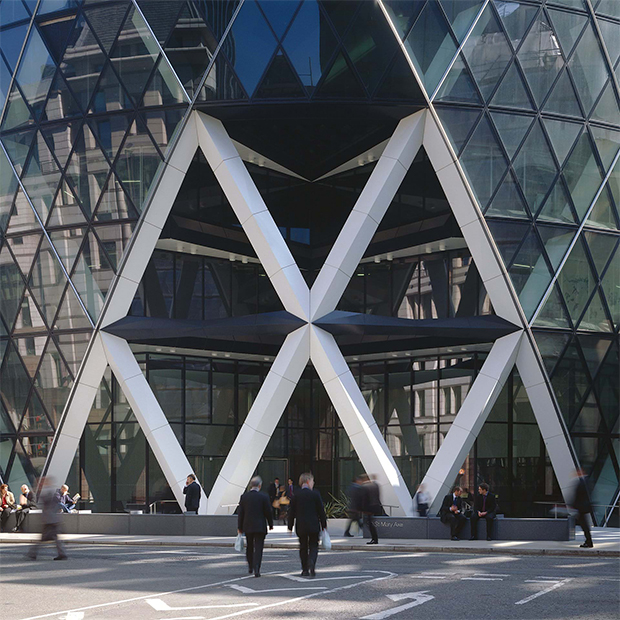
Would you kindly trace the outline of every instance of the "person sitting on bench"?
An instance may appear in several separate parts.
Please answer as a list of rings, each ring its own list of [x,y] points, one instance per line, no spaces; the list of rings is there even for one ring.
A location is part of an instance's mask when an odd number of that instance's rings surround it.
[[[69,487],[64,483],[56,493],[58,498],[59,506],[62,512],[69,513],[74,512],[76,504],[77,499],[79,499],[79,495],[77,493],[73,498],[69,494]]]
[[[439,513],[442,523],[450,525],[451,535],[451,540],[458,541],[460,532],[466,523],[466,518],[463,514],[462,509],[462,501],[460,496],[462,491],[461,486],[455,486],[452,493],[445,496]]]
[[[30,490],[28,486],[24,484],[21,487],[21,494],[19,498],[19,504],[16,510],[16,525],[13,529],[13,532],[18,532],[21,528],[24,521],[31,509],[36,509],[36,505],[34,493]]]
[[[470,540],[477,540],[478,521],[481,519],[486,519],[486,526],[487,540],[491,542],[492,538],[493,523],[496,517],[496,512],[497,504],[495,495],[489,492],[489,485],[485,483],[480,483],[478,490],[478,495],[475,500],[473,512],[470,520],[471,524],[471,536]]]

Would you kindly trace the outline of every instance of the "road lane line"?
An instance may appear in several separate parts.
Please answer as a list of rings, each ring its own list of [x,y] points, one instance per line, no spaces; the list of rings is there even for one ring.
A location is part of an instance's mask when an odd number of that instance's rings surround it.
[[[387,597],[394,601],[398,601],[410,598],[411,599],[415,599],[410,603],[380,612],[362,617],[360,620],[380,620],[399,613],[413,607],[421,605],[435,598],[435,597],[426,593],[429,591],[420,591],[416,592],[397,594],[388,594]]]
[[[186,606],[174,607],[170,606],[162,600],[157,598],[147,599],[146,601],[151,607],[157,611],[180,611],[204,609],[218,609],[227,608],[250,607],[254,607],[258,605],[257,603],[247,603],[225,604],[194,606]]]
[[[36,620],[58,616],[62,614],[66,614],[123,604],[155,597],[159,597],[213,587],[223,585],[251,578],[254,575],[249,575],[213,583],[196,586],[170,591],[154,594],[144,595],[116,601],[77,608],[76,609],[59,611],[41,615],[33,616],[21,620]]]
[[[556,583],[560,583],[560,580],[539,580],[533,579],[535,580],[525,580],[525,583],[550,583],[548,584]]]
[[[328,588],[325,586],[314,586],[302,587],[280,588],[259,590],[255,590],[251,588],[244,586],[236,584],[231,584],[227,587],[229,587],[245,594],[258,594],[270,592],[279,592],[286,591],[286,592],[302,590],[325,590]]]
[[[388,571],[377,570],[375,571],[365,571],[372,573],[384,573],[384,576],[367,579],[364,581],[337,587],[332,589],[316,592],[286,600],[273,603],[216,617],[208,619],[211,620],[221,620],[242,615],[249,613],[255,613],[262,610],[280,606],[290,603],[292,603],[311,598],[321,595],[325,595],[353,588],[365,584],[390,579],[399,575]]]
[[[352,576],[328,577],[318,577],[312,578],[312,582],[333,580],[350,579],[362,579],[368,576],[366,575]],[[285,574],[279,574],[278,576],[295,581],[305,583],[309,582],[309,577],[303,577],[295,575]],[[378,571],[372,571],[375,572],[380,572]]]
[[[418,579],[435,579],[442,580],[447,578],[445,576],[425,575],[410,575],[411,578]]]
[[[512,575],[508,574],[501,574],[481,573],[474,573],[474,576],[487,577],[509,577]]]
[[[503,581],[503,578],[489,577],[462,577],[461,580],[467,580],[486,581]]]
[[[555,583],[550,587],[546,589],[534,594],[519,601],[515,602],[516,605],[520,605],[525,604],[564,585],[570,581],[570,579],[566,579]]]

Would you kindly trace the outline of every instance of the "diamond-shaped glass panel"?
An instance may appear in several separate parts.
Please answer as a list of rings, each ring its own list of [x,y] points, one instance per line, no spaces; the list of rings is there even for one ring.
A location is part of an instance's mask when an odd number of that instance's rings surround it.
[[[534,321],[534,326],[539,327],[570,328],[571,325],[566,313],[557,285],[554,285],[541,310]],[[552,361],[553,364],[557,360],[557,356]],[[567,340],[569,336],[565,336]]]
[[[480,206],[484,209],[506,170],[507,164],[488,119],[485,115],[481,120],[460,157],[460,161],[477,196]]]
[[[77,102],[66,83],[60,71],[57,71],[56,75],[50,89],[48,99],[43,113],[41,119],[43,121],[60,121],[75,116],[81,115],[81,110]]]
[[[539,225],[537,228],[540,235],[552,267],[554,272],[558,267],[567,250],[570,243],[574,237],[576,232],[574,229],[554,226],[554,227]]]
[[[51,205],[59,185],[61,174],[49,148],[42,135],[37,133],[33,145],[29,161],[22,176],[22,182],[31,201],[42,220],[46,221]]]
[[[109,165],[96,140],[88,124],[84,123],[75,140],[74,150],[66,170],[65,175],[73,187],[84,211],[88,216],[92,215],[108,176],[109,170]]]
[[[513,108],[530,109],[534,109],[529,94],[528,94],[516,62],[514,62],[509,68],[500,85],[493,96],[491,103],[495,106],[501,106]]]
[[[584,234],[588,246],[598,275],[602,275],[610,257],[615,249],[618,240],[618,236],[585,231]]]
[[[83,228],[71,228],[71,229],[51,231],[50,236],[51,241],[66,269],[70,274],[80,249],[86,230]]]
[[[586,113],[590,111],[598,98],[608,77],[607,67],[602,54],[598,40],[591,25],[589,23],[569,62],[569,67],[576,84],[577,91]]]
[[[25,19],[29,19],[30,15],[23,4],[20,0],[3,0],[0,4],[0,22],[4,25],[9,25],[12,23]]]
[[[552,112],[564,115],[579,117],[583,115],[567,70],[564,70],[560,76],[555,86],[544,107],[545,112]]]
[[[13,333],[18,335],[22,334],[39,333],[47,329],[45,322],[39,311],[35,301],[29,290],[27,288],[22,299],[13,331]]]
[[[162,160],[158,150],[151,140],[149,133],[139,116],[133,124],[116,162],[116,171],[136,207],[141,210],[152,181]]]
[[[342,52],[339,52],[336,57],[332,65],[327,71],[317,89],[316,94],[317,97],[360,98],[366,98],[366,94],[361,84],[357,79],[355,74],[349,65],[345,56]]]
[[[595,204],[586,221],[587,226],[609,229],[618,229],[619,225],[619,221],[615,214],[615,211],[608,186],[606,185],[601,192],[597,199]]]
[[[48,227],[63,226],[68,226],[76,224],[85,224],[86,220],[78,201],[70,185],[63,179],[51,209],[47,225]]]
[[[484,2],[481,0],[440,0],[441,3],[456,36],[458,41],[461,42],[477,15]]]
[[[283,42],[284,49],[303,84],[311,92],[318,83],[327,68],[337,46],[337,42],[328,22],[324,18],[317,2],[304,2],[291,25]]]
[[[525,315],[529,319],[536,309],[551,281],[551,274],[545,259],[539,239],[534,230],[531,228],[521,247],[513,260],[509,273]]]
[[[598,152],[603,164],[603,171],[606,172],[610,167],[620,148],[620,131],[592,126],[591,130]]]
[[[510,170],[500,185],[486,212],[486,216],[500,216],[523,219],[529,217],[525,206],[512,172]]]
[[[590,373],[591,377],[595,378],[613,341],[611,337],[604,336],[582,335],[578,335],[578,341],[580,345]]]
[[[45,345],[47,338],[47,334],[40,334],[26,337],[13,337],[13,344],[19,354],[29,376],[34,379]]]
[[[566,157],[570,151],[582,127],[580,124],[548,119],[544,118],[544,124],[546,129],[560,166],[563,164]]]
[[[281,38],[290,22],[292,17],[300,3],[300,0],[260,0],[260,5],[277,37]]]
[[[36,133],[31,129],[26,129],[18,132],[3,136],[3,143],[9,158],[20,177],[24,171],[28,155]]]
[[[204,86],[204,97],[201,91],[200,96],[201,100],[206,99],[207,101],[216,100],[246,100],[247,96],[244,91],[241,83],[236,76],[232,68],[224,56],[220,54],[209,71]]]
[[[12,214],[7,227],[7,234],[21,233],[34,230],[39,231],[40,227],[34,211],[24,194],[20,188],[16,194]]]
[[[22,56],[16,78],[27,101],[38,116],[43,109],[50,86],[55,73],[55,65],[37,29],[33,27]]]
[[[15,260],[18,264],[23,275],[27,279],[42,235],[38,232],[37,234],[25,235],[17,237],[9,237],[6,241],[12,251]]]
[[[512,52],[502,29],[490,5],[487,5],[483,13],[463,47],[463,53],[479,86],[485,100],[489,99],[506,68],[512,56]]]
[[[9,218],[18,183],[15,175],[3,149],[0,148],[0,234],[5,232]]]
[[[13,325],[21,300],[25,286],[21,273],[9,250],[8,246],[4,245],[0,251],[0,281],[2,285],[0,287],[0,312],[7,326],[11,329]]]
[[[97,226],[95,230],[100,244],[100,249],[104,250],[112,268],[116,271],[125,250],[131,238],[135,225],[133,222],[128,223]]]
[[[146,88],[141,104],[143,106],[154,106],[171,105],[188,102],[187,96],[169,64],[164,56],[161,56],[157,63],[155,71],[149,83]]]
[[[41,35],[53,57],[56,62],[60,62],[64,53],[67,44],[75,23],[76,14],[65,14],[60,19],[54,17],[39,21]]]
[[[56,338],[57,346],[66,361],[70,371],[74,377],[76,376],[85,354],[91,335],[90,331],[85,333],[59,334]]]
[[[477,122],[481,114],[479,110],[464,109],[453,107],[444,107],[438,106],[436,109],[441,122],[457,155],[459,154]]]
[[[31,125],[35,122],[33,116],[28,106],[24,100],[15,82],[8,98],[6,105],[6,109],[2,123],[2,130],[5,131],[23,126]]]
[[[47,239],[43,238],[39,253],[35,261],[29,281],[29,287],[44,315],[48,324],[52,323],[55,314],[67,281],[63,273],[60,265]]]
[[[563,50],[565,57],[569,57],[574,46],[585,26],[588,21],[587,16],[574,12],[562,11],[550,9],[548,12],[556,32],[559,38],[560,44]]]
[[[514,167],[516,175],[530,208],[533,213],[537,212],[551,186],[556,174],[556,167],[540,124],[536,121],[514,162]]]
[[[505,266],[509,267],[522,241],[530,228],[528,224],[512,222],[500,220],[488,220],[488,225],[491,231],[494,241],[500,252]]]
[[[518,48],[534,18],[538,10],[537,7],[518,3],[513,0],[494,0],[495,6],[500,16],[502,22],[515,49]]]
[[[457,47],[441,10],[435,2],[429,2],[424,8],[404,42],[405,48],[416,69],[419,76],[422,81],[429,96],[433,94],[439,82],[455,55]]]
[[[524,116],[512,114],[492,113],[491,117],[499,133],[510,159],[512,159],[522,142],[534,119],[532,116]]]
[[[76,25],[66,49],[60,67],[70,87],[75,95],[83,110],[86,110],[105,61],[105,55],[84,18],[80,17],[77,21]]]
[[[275,51],[277,43],[272,32],[255,2],[246,2],[241,8],[224,43],[224,47],[237,75],[241,81],[247,93],[251,96]]]
[[[127,91],[122,85],[117,76],[109,61],[101,72],[101,78],[96,87],[89,110],[90,113],[100,113],[119,110],[130,110],[133,106],[132,101]]]
[[[561,178],[558,178],[537,217],[538,220],[543,221],[567,223],[574,223],[577,221],[572,209],[570,198]]]
[[[518,53],[518,57],[536,101],[540,107],[564,63],[557,38],[546,18],[545,14],[541,12],[537,16]]]
[[[286,58],[280,49],[273,59],[254,95],[257,98],[289,98],[306,97],[306,93],[300,83],[295,72]]]
[[[374,94],[374,99],[401,99],[410,102],[425,101],[417,82],[414,77],[410,66],[404,54],[399,50],[396,53],[393,61],[386,74]],[[450,97],[468,97],[473,95],[470,93],[465,94],[465,86],[462,80],[457,80],[456,84],[452,83],[451,95],[446,100],[454,100]],[[449,75],[446,84],[450,79]]]
[[[7,28],[2,31],[2,39],[0,44],[0,48],[4,54],[10,69],[14,72],[28,29],[28,24],[22,24],[11,28]]]
[[[568,310],[572,320],[576,322],[581,315],[596,283],[597,279],[592,272],[581,240],[574,245],[568,258],[561,271],[557,280],[567,305]]]
[[[87,329],[91,328],[91,324],[86,315],[75,293],[71,287],[67,287],[66,291],[61,303],[54,325],[54,329],[62,330],[75,329]]]
[[[460,55],[459,55],[442,84],[435,98],[436,101],[455,102],[463,102],[477,104],[481,103],[480,97],[471,75]]]
[[[0,382],[2,385],[2,400],[15,429],[19,427],[30,389],[31,381],[16,350],[12,344],[9,344],[6,351],[2,368],[0,372]]]
[[[378,4],[373,2],[363,2],[360,10],[356,16],[344,39],[344,45],[353,64],[369,93],[373,92],[381,78],[398,47],[396,40]]]
[[[597,288],[582,318],[577,326],[577,329],[582,330],[601,332],[611,332],[613,327],[608,318],[602,302],[599,290]]]
[[[571,428],[571,432],[577,433],[581,433],[585,432],[590,433],[597,433],[601,431],[601,417],[596,400],[593,394],[590,394],[581,409]]]
[[[615,65],[620,58],[620,47],[617,42],[620,40],[620,24],[605,20],[598,20],[598,25],[600,29],[604,43],[610,57],[612,65]],[[620,9],[619,11],[619,18],[620,16]]]
[[[60,124],[46,125],[41,129],[41,133],[45,139],[49,147],[55,156],[62,171],[66,166],[66,164],[76,138],[80,134],[81,124],[81,120],[75,120],[65,124]]]
[[[111,173],[105,186],[94,219],[98,222],[104,222],[119,219],[137,219],[138,215],[135,210],[130,200],[123,189],[115,174]]]
[[[578,215],[580,220],[584,217],[602,181],[601,175],[593,151],[589,136],[586,131],[579,139],[564,167],[564,175]]]
[[[597,120],[609,123],[617,123],[618,118],[620,118],[620,108],[618,104],[618,100],[614,91],[612,80],[610,80],[604,90],[591,116],[593,120]]]
[[[119,31],[122,22],[130,5],[126,0],[122,2],[109,2],[102,6],[87,8],[84,13],[94,33],[98,39],[105,52],[109,53]],[[160,19],[165,19],[168,10],[162,12],[160,4]],[[167,10],[170,3],[167,3]]]

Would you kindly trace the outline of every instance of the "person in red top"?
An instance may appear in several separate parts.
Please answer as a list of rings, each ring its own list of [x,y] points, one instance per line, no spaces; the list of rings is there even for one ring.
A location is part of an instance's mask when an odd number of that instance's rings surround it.
[[[16,507],[14,495],[10,492],[7,484],[2,484],[0,487],[0,530],[4,532],[5,525],[11,513]]]

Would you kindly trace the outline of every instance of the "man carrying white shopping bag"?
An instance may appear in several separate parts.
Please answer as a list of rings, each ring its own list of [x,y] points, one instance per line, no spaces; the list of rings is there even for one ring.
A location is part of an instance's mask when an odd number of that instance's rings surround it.
[[[254,476],[250,483],[250,490],[243,494],[240,499],[238,514],[238,534],[245,534],[247,543],[246,548],[246,555],[250,574],[254,573],[254,577],[260,577],[260,572],[265,538],[267,533],[267,523],[269,530],[273,530],[273,517],[272,510],[268,496],[260,491],[262,484],[262,479],[258,476]]]
[[[302,568],[301,576],[314,577],[318,555],[319,533],[326,530],[327,524],[325,512],[322,500],[318,491],[313,490],[314,484],[314,476],[309,473],[305,473],[300,476],[299,483],[301,488],[293,497],[289,508],[288,519],[288,529],[292,532],[294,523],[300,546],[300,557]]]

